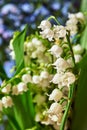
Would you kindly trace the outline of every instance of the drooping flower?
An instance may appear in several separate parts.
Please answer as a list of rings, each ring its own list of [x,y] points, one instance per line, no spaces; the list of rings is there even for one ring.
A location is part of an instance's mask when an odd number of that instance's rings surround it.
[[[11,90],[11,84],[10,83],[8,84],[3,88],[2,89],[1,91],[6,94],[10,94],[9,93]]]
[[[49,100],[55,100],[53,101],[58,102],[63,96],[63,94],[59,89],[55,88],[49,96]]]
[[[58,104],[60,103],[55,102],[53,103],[52,103],[48,111],[49,114],[57,114],[61,113],[63,109],[62,106],[63,105]]]
[[[54,36],[54,32],[50,29],[48,28],[39,33],[41,34],[43,38],[47,38],[49,41],[53,41]]]
[[[37,27],[40,28],[42,30],[44,30],[48,28],[51,28],[51,23],[47,20],[43,20],[42,22],[41,20],[41,24]]]
[[[54,33],[54,38],[57,39],[58,39],[66,37],[67,32],[65,27],[61,25],[54,25],[53,31]]]
[[[27,86],[24,82],[20,82],[17,86],[18,92],[19,94],[23,94],[22,93],[27,91],[28,90]]]
[[[63,49],[57,45],[53,45],[49,51],[50,53],[51,51],[51,54],[57,58],[60,57],[63,52]]]
[[[7,97],[3,97],[2,100],[3,107],[8,108],[8,107],[12,107],[13,103],[12,98],[9,96],[5,96]]]
[[[52,64],[57,67],[54,67],[58,70],[64,71],[71,66],[69,64],[67,61],[60,57],[61,58],[59,58]]]
[[[25,83],[27,83],[32,82],[32,78],[30,74],[24,74],[22,77],[22,81]]]

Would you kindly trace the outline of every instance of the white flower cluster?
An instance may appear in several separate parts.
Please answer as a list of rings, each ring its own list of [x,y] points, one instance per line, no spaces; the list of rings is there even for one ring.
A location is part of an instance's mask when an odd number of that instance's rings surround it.
[[[46,48],[44,44],[41,40],[41,39],[36,38],[38,37],[34,37],[30,40],[25,42],[24,45],[24,50],[25,56],[24,54],[25,63],[28,64],[31,62],[31,59],[37,59],[37,62],[40,63],[48,63],[49,61],[49,57],[45,54]]]
[[[24,50],[25,48],[24,52],[25,51],[27,56],[33,58],[37,58],[38,57],[39,59],[42,54],[43,56],[43,53],[46,49],[42,42],[36,38],[34,38],[28,42],[27,40],[24,44]]]
[[[12,95],[15,95],[24,94],[22,93],[28,91],[28,88],[27,83],[31,83],[32,82],[32,78],[31,75],[26,73],[27,74],[23,74],[21,78],[22,78],[22,81],[18,83],[18,84],[13,86],[12,89]]]
[[[27,91],[28,90],[27,85],[27,83],[31,82],[30,83],[32,82],[32,78],[31,75],[26,73],[27,74],[23,74],[21,78],[22,78],[22,81],[15,85],[10,84],[12,83],[5,84],[5,82],[2,83],[1,88],[2,86],[1,92],[5,94],[9,94],[16,95],[22,94],[22,93]],[[4,87],[3,88],[3,86],[4,86]]]
[[[55,128],[53,129],[59,130],[60,128],[61,123],[63,115],[65,111],[65,109],[64,109],[67,103],[68,98],[68,94],[70,90],[71,85],[75,83],[76,79],[76,77],[74,73],[73,72],[73,68],[75,65],[76,62],[77,64],[80,60],[83,53],[83,49],[82,48],[79,44],[75,45],[71,45],[71,47],[73,46],[72,50],[71,51],[69,44],[66,42],[69,42],[67,38],[68,32],[69,31],[71,32],[69,37],[71,41],[71,36],[76,34],[78,31],[78,22],[82,23],[80,24],[84,23],[84,18],[83,14],[79,12],[80,13],[73,14],[69,14],[69,19],[66,23],[66,26],[58,25],[53,25],[53,27],[49,20],[43,20],[38,28],[42,29],[41,30],[40,35],[45,39],[47,39],[53,43],[54,42],[57,44],[52,45],[50,49],[48,51],[52,56],[53,58],[52,65],[56,72],[52,77],[52,78],[49,82],[54,84],[55,88],[53,86],[53,89],[50,87],[52,92],[50,94],[48,100],[48,102],[51,102],[51,104],[48,108],[48,109],[43,111],[43,114],[39,113],[41,112],[37,112],[36,117],[36,121],[38,121],[46,125],[51,125]],[[42,84],[40,77],[42,76],[36,76],[34,77],[33,77],[35,81],[33,81],[37,84],[41,82]],[[65,126],[65,130],[69,129],[68,128],[68,123],[66,123]],[[43,118],[44,119],[41,119],[41,115],[43,115]],[[60,102],[63,101],[64,99],[64,102]],[[75,59],[75,64],[74,62]],[[72,56],[73,54],[73,58]],[[69,51],[66,51],[67,50]],[[70,54],[72,55],[69,55]]]
[[[30,59],[35,59],[36,57],[41,64],[41,62],[45,63],[43,62],[48,62],[49,61],[48,56],[45,55],[45,52],[46,48],[42,42],[41,40],[36,37],[35,37],[30,40],[25,41],[24,44],[24,56],[25,62],[30,62]],[[9,48],[11,51],[10,52],[10,56],[13,58],[11,59],[15,59],[15,55],[12,43],[13,42],[13,38],[10,42],[10,44]]]
[[[41,34],[43,38],[47,38],[49,41],[53,41],[57,39],[62,39],[60,38],[64,39],[66,37],[67,31],[68,29],[70,32],[71,36],[76,34],[78,31],[78,25],[77,25],[80,21],[81,24],[84,23],[85,20],[84,17],[83,13],[79,12],[80,13],[73,14],[69,14],[68,16],[69,20],[67,20],[66,25],[67,26],[57,25],[52,26],[50,22],[51,21],[45,20],[44,19],[38,27],[39,28],[42,30],[40,33]]]
[[[1,98],[3,99],[0,100],[0,111],[4,110],[2,109],[5,108],[12,107],[13,106],[13,102],[11,97],[9,96],[5,96]]]
[[[68,89],[69,92],[69,89],[70,85],[74,83],[76,79],[75,80],[75,75],[70,71],[69,70],[70,66],[68,62],[63,58],[62,59],[61,55],[63,51],[63,49],[57,45],[53,45],[51,49],[50,48],[51,55],[52,53],[55,58],[56,56],[56,60],[53,64],[54,68],[55,68],[57,73],[54,76],[51,81],[52,82],[55,84],[59,85],[57,86],[59,87],[55,88],[49,96],[49,101],[53,101],[53,102],[48,110],[46,114],[47,114],[48,119],[48,123],[47,123],[47,119],[46,121],[42,121],[42,123],[47,124],[52,124],[55,127],[56,124],[58,126],[57,129],[58,130],[58,127],[60,127],[61,122],[63,114],[63,105],[59,103],[62,98],[64,98],[64,95],[65,93],[63,88]]]
[[[45,87],[50,87],[50,82],[48,82],[52,79],[52,75],[50,75],[46,70],[44,71],[43,71],[39,74],[41,75],[34,75],[32,78],[32,83],[37,84],[39,85],[37,86],[40,86],[44,88]]]
[[[77,63],[81,60],[82,56],[84,50],[82,48],[80,44],[70,46],[71,39],[68,40],[68,34],[69,36],[69,39],[70,37],[78,32],[78,27],[77,25],[79,21],[80,23],[84,22],[84,17],[82,13],[78,13],[74,14],[69,14],[69,20],[66,22],[66,26],[58,25],[53,25],[47,20],[43,20],[38,28],[42,29],[41,30],[40,34],[41,34],[44,40],[38,39],[40,38],[36,36],[31,37],[24,42],[24,61],[26,65],[26,67],[21,70],[17,75],[13,77],[13,79],[8,81],[7,84],[5,81],[1,86],[1,92],[6,95],[0,100],[0,111],[2,111],[3,107],[7,108],[13,106],[12,98],[8,95],[16,96],[23,93],[28,91],[29,89],[29,85],[30,85],[32,93],[33,103],[35,103],[36,118],[35,119],[36,121],[46,125],[51,125],[53,126],[55,130],[60,130],[60,127],[65,110],[68,100],[68,94],[70,90],[72,84],[74,84],[76,80],[76,75],[75,77],[73,66],[74,68],[76,63]],[[11,51],[10,55],[11,55],[14,60],[15,58],[14,50],[12,44],[13,40],[11,40],[10,47]],[[49,44],[47,48],[46,47],[43,43],[46,39],[50,40],[48,41],[46,40]],[[63,130],[68,130],[68,124],[66,120],[65,129]],[[17,83],[15,79],[19,79],[17,81]],[[70,31],[70,36],[69,34],[68,31]],[[75,59],[75,63],[74,62]]]
[[[64,38],[65,37],[67,32],[65,27],[61,25],[62,26],[56,25],[55,25],[52,27],[51,23],[47,20],[43,20],[40,25],[40,26],[37,27],[40,28],[42,31],[39,33],[41,34],[43,38],[46,38],[50,41],[54,41],[52,40],[57,39]]]
[[[78,26],[77,25],[80,21],[80,23],[84,23],[85,19],[83,13],[79,12],[79,13],[74,14],[70,14],[68,15],[69,21],[68,19],[66,23],[66,27],[69,31],[70,29],[70,34],[73,35],[75,35],[78,31]]]

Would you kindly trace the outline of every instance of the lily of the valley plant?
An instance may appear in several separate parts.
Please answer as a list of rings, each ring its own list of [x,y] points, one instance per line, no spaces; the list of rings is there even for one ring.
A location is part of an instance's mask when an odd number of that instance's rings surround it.
[[[78,65],[83,58],[85,51],[79,43],[82,34],[85,27],[85,19],[83,14],[81,12],[74,14],[69,14],[68,19],[64,26],[59,23],[54,16],[42,21],[38,27],[39,33],[36,32],[35,34],[27,36],[25,40],[26,31],[26,27],[22,32],[16,32],[13,37],[13,38],[10,42],[9,49],[10,47],[10,56],[12,56],[12,59],[16,61],[16,64],[13,69],[15,73],[13,77],[9,79],[2,82],[0,89],[0,109],[1,121],[4,122],[3,116],[7,116],[8,125],[6,125],[6,130],[49,130],[71,130],[73,117],[73,112],[76,93],[78,86],[78,81],[81,69],[80,71]],[[49,21],[52,19],[54,20],[55,24],[53,24]]]

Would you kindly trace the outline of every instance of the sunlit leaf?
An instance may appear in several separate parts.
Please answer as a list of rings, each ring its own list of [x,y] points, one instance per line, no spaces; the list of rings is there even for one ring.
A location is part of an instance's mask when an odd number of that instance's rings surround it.
[[[25,26],[24,30],[19,33],[14,39],[13,42],[13,46],[15,54],[16,62],[16,70],[17,68],[16,75],[24,66],[24,42],[27,29],[27,26]]]

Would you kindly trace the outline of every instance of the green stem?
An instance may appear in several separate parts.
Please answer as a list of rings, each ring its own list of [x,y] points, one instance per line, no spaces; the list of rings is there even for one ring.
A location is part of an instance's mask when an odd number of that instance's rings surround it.
[[[24,68],[25,69],[21,69],[23,70],[21,71],[16,75],[6,82],[6,84],[4,84],[4,85],[0,87],[0,90],[5,87],[8,83],[10,83],[15,80],[15,79],[20,77],[22,74],[23,73],[28,71]]]
[[[58,25],[60,25],[59,21],[53,16],[51,16],[47,19],[49,20],[54,19]]]
[[[68,43],[71,53],[72,59],[75,67],[75,60],[74,55],[71,44],[70,40],[69,36],[70,38],[69,34],[69,32],[66,36]]]
[[[64,130],[65,125],[68,115],[68,113],[70,109],[72,102],[73,95],[74,91],[74,85],[71,85],[70,88],[68,96],[68,102],[66,106],[66,107],[62,120],[60,128],[60,130]]]

